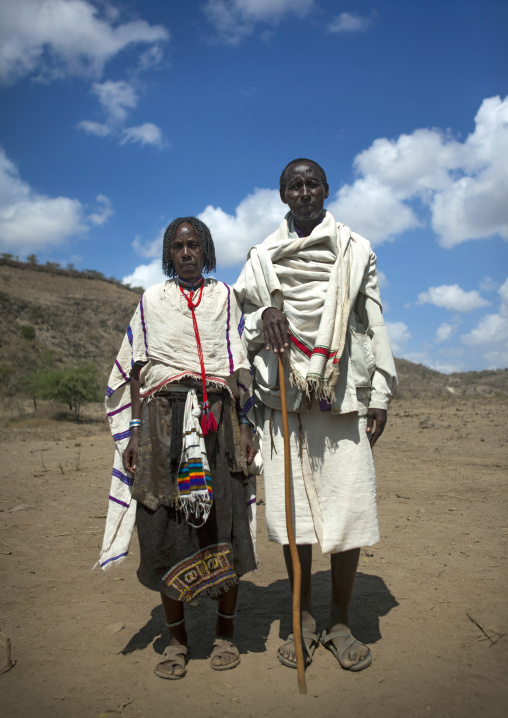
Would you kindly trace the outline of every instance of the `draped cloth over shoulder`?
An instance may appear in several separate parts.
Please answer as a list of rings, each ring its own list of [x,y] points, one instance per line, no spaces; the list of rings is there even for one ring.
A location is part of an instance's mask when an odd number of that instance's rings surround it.
[[[323,220],[308,237],[300,238],[294,231],[293,221],[289,213],[277,231],[261,244],[251,249],[246,265],[235,287],[240,303],[247,301],[257,307],[274,307],[283,310],[288,320],[291,343],[289,355],[291,382],[309,395],[331,399],[334,394],[339,375],[339,361],[345,346],[350,310],[351,230],[346,226],[337,223],[328,211]],[[380,303],[379,293],[374,291],[373,298]]]

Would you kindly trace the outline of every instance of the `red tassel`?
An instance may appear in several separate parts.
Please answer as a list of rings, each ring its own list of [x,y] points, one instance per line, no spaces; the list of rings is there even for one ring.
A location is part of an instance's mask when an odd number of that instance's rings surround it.
[[[201,421],[201,426],[204,437],[209,433],[217,431],[217,423],[215,417],[211,412],[207,410],[207,412],[202,414]]]

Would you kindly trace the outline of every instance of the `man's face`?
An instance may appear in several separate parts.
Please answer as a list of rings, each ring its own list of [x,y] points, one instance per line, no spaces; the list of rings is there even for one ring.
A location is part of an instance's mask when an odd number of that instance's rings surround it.
[[[288,205],[296,221],[314,221],[321,218],[325,199],[330,195],[328,185],[323,183],[319,169],[311,162],[298,162],[289,166],[286,171],[286,184],[285,191],[280,193],[282,202]]]
[[[196,235],[194,228],[188,223],[183,223],[177,227],[173,240],[171,243],[170,253],[173,265],[178,275],[184,279],[190,280],[199,278],[201,274],[206,260],[205,255],[198,237]]]

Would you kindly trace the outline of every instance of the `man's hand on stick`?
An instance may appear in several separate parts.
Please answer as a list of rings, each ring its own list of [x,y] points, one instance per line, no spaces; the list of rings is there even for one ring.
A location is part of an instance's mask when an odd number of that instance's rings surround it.
[[[264,330],[265,346],[268,351],[271,347],[274,353],[284,353],[285,349],[289,346],[288,322],[283,312],[275,308],[268,308],[263,312],[262,317],[264,325]]]
[[[367,426],[366,431],[369,436],[371,449],[375,444],[383,432],[387,421],[387,410],[378,408],[369,408],[367,412]],[[375,422],[375,428],[373,427]]]

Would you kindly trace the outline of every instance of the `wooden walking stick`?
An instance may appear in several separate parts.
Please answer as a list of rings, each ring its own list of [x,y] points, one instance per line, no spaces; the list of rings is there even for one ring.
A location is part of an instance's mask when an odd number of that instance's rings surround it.
[[[279,379],[284,445],[285,487],[285,502],[286,524],[291,557],[293,574],[292,609],[293,633],[296,657],[299,692],[303,694],[307,694],[301,628],[301,607],[300,603],[301,589],[301,567],[295,539],[291,501],[291,459],[285,383],[284,356],[279,352],[278,359]]]

